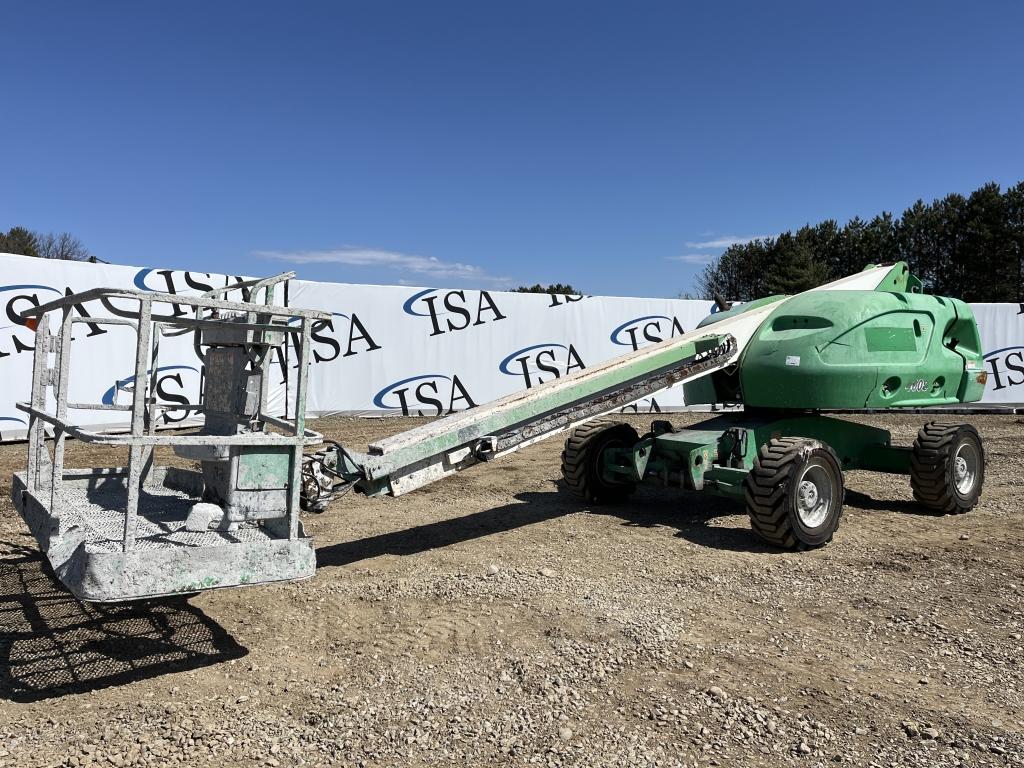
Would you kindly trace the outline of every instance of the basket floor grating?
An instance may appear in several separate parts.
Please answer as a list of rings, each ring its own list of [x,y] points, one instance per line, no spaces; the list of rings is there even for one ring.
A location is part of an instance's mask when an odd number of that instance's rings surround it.
[[[195,532],[185,530],[185,520],[192,506],[198,500],[180,491],[160,487],[143,489],[139,499],[139,511],[136,530],[136,549],[191,547],[211,547],[248,542],[266,541],[276,538],[254,523],[242,524],[236,531],[217,531]],[[91,552],[116,552],[122,549],[127,492],[123,482],[112,480],[89,487],[68,484],[62,489],[61,528],[66,531],[72,526],[80,526],[86,537],[86,551]]]

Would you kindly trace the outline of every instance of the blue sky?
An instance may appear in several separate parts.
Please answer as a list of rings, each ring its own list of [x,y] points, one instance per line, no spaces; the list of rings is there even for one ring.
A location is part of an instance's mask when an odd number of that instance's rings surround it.
[[[205,3],[6,3],[0,7],[0,77],[6,104],[0,124],[0,225],[74,232],[96,255],[116,263],[262,275],[292,267],[311,280],[496,288],[529,282],[567,282],[594,294],[672,296],[688,289],[700,266],[732,240],[770,234],[829,217],[843,221],[996,181],[1005,186],[1024,179],[1023,5],[1016,2],[957,3],[683,2],[516,2]]]

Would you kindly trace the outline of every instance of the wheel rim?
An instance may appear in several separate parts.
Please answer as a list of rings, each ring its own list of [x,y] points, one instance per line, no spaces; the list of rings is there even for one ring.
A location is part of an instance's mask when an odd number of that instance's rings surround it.
[[[953,461],[953,477],[954,485],[958,493],[965,496],[969,495],[973,490],[977,481],[979,463],[979,454],[975,447],[969,442],[965,442],[956,451]]]
[[[827,519],[834,495],[834,485],[831,475],[827,469],[821,465],[814,463],[805,467],[797,480],[796,509],[801,522],[808,528],[815,528],[821,525]]]

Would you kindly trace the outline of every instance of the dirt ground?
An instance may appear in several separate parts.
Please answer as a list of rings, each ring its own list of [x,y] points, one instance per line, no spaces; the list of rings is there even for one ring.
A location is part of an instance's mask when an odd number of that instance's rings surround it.
[[[0,765],[359,765],[771,766],[776,765],[1019,765],[1024,763],[1024,518],[1019,500],[1024,482],[1024,424],[1019,417],[972,417],[987,445],[987,478],[982,503],[967,516],[933,517],[912,504],[907,478],[849,472],[846,514],[832,544],[800,555],[768,550],[755,539],[740,505],[710,497],[646,488],[622,506],[586,508],[560,488],[557,438],[395,500],[349,496],[306,523],[317,544],[318,572],[307,582],[203,593],[190,599],[111,607],[80,605],[52,580],[9,499],[9,476],[24,463],[24,445],[0,447],[4,495],[0,524]],[[318,422],[328,435],[361,450],[370,439],[410,427],[416,420],[332,420]],[[863,420],[891,428],[899,442],[910,444],[925,416],[894,415]],[[69,464],[111,463],[69,443]]]

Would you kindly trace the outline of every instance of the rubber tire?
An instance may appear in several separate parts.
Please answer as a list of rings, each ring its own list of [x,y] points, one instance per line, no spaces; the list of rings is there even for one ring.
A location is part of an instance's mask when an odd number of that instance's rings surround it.
[[[610,443],[619,442],[626,445],[633,445],[639,441],[639,435],[630,424],[606,420],[600,420],[586,423],[575,428],[567,439],[561,457],[561,468],[564,481],[572,494],[588,502],[609,503],[624,501],[636,491],[635,483],[620,482],[609,483],[600,474],[600,456]]]
[[[842,512],[844,491],[843,473],[835,452],[827,445],[815,440],[797,437],[772,438],[762,446],[745,481],[746,508],[755,534],[771,545],[788,550],[803,550],[819,547],[829,542],[838,528]],[[823,522],[814,528],[808,528],[799,517],[796,506],[795,480],[812,460],[816,460],[832,473],[835,484],[832,506]]]
[[[985,464],[984,450],[981,439],[976,429],[968,424],[952,424],[937,422],[928,422],[919,432],[912,449],[911,472],[911,482],[914,498],[932,512],[943,514],[962,514],[972,509],[979,501],[984,480]],[[972,442],[978,453],[978,475],[971,493],[967,495],[961,494],[956,488],[953,477],[955,452],[966,442]]]

